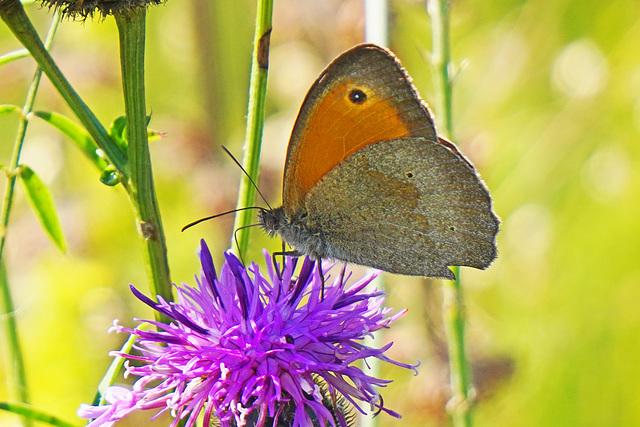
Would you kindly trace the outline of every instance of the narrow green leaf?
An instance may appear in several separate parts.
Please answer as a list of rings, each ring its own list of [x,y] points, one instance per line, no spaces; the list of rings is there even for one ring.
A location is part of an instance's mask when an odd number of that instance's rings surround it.
[[[112,138],[125,153],[127,152],[128,142],[127,144],[126,128],[127,120],[126,116],[119,116],[112,122],[109,128],[109,133]]]
[[[20,112],[21,108],[15,105],[5,104],[1,104],[0,107],[0,115],[15,112]]]
[[[111,124],[109,128],[109,133],[111,137],[115,140],[122,149],[126,152],[128,145],[126,129],[126,116],[120,116],[114,120]],[[148,142],[153,142],[163,138],[166,136],[166,133],[148,128],[147,129]],[[150,114],[147,118],[147,127],[151,119]]]
[[[101,172],[109,166],[109,165],[102,152],[88,132],[81,126],[61,114],[41,111],[36,111],[33,114],[55,127],[73,141],[91,161]]]
[[[7,64],[19,59],[30,56],[28,51],[25,49],[19,49],[0,56],[0,66]]]
[[[163,138],[166,137],[166,133],[164,132],[154,130],[149,128],[149,125],[151,121],[152,116],[148,114],[147,119],[147,134],[148,142],[153,142]]]
[[[61,227],[54,207],[52,198],[46,186],[34,171],[26,165],[20,165],[20,177],[25,187],[29,199],[34,209],[36,214],[47,233],[59,249],[63,252],[66,250],[66,245]]]
[[[77,425],[69,423],[44,411],[23,403],[13,402],[0,402],[0,410],[4,410],[19,415],[54,426],[61,427],[77,427]]]

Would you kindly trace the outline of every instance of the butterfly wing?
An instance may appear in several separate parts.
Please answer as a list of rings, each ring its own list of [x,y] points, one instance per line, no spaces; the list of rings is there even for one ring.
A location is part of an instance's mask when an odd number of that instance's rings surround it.
[[[487,189],[472,166],[459,153],[438,142],[419,137],[389,140],[367,145],[351,155],[324,176],[308,194],[306,199],[307,221],[306,226],[311,234],[319,233],[328,257],[406,275],[455,278],[447,266],[458,265],[485,269],[496,257],[495,242],[499,221],[492,209],[492,202]]]
[[[433,119],[428,107],[422,102],[409,77],[391,52],[374,45],[367,44],[355,47],[335,59],[322,73],[310,89],[304,101],[293,129],[288,148],[283,189],[283,200],[285,213],[290,219],[303,208],[305,196],[324,175],[350,155],[365,146],[378,141],[411,136],[421,136],[433,141],[437,141]]]

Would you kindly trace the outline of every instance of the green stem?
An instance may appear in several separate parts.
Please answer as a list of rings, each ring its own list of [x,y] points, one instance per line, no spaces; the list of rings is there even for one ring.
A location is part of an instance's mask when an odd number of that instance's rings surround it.
[[[11,210],[13,204],[15,187],[17,176],[15,172],[18,168],[28,124],[28,116],[32,111],[42,74],[42,70],[39,66],[35,72],[26,97],[19,123],[12,156],[9,168],[9,172],[2,204],[0,218],[1,223],[0,244],[0,311],[7,340],[5,360],[9,373],[8,377],[17,399],[21,402],[27,404],[29,403],[29,394],[23,356],[17,326],[13,301],[9,286],[3,253],[6,241],[8,227]],[[50,50],[60,22],[59,12],[55,12],[52,21],[44,46],[46,50]],[[25,416],[23,423],[26,427],[32,425],[32,421]]]
[[[462,296],[462,290],[459,279],[459,269],[456,269],[456,281],[443,281],[443,313],[447,339],[447,344],[449,356],[451,398],[447,405],[447,409],[452,417],[454,426],[459,427],[472,425],[470,409],[473,399],[473,388],[470,377],[465,349],[465,330],[464,307]]]
[[[439,84],[441,92],[441,113],[445,115],[443,121],[447,135],[451,137],[453,133],[452,104],[452,91],[453,87],[450,73],[451,67],[450,44],[450,32],[449,19],[451,6],[449,0],[428,0],[428,8],[432,26],[432,59],[437,71]]]
[[[1,347],[4,347],[3,356],[6,368],[8,386],[19,402],[26,404],[30,401],[23,356],[15,315],[15,309],[9,287],[8,279],[5,265],[3,259],[0,263],[0,311],[4,333],[7,342]],[[32,425],[31,421],[27,418],[23,418],[23,423],[24,427]]]
[[[108,133],[67,81],[47,51],[26,14],[22,5],[19,0],[0,0],[0,16],[16,37],[30,53],[54,86],[111,162],[124,175],[127,160],[125,155],[111,138]]]
[[[459,267],[453,267],[456,281],[444,281],[443,286],[443,312],[449,355],[451,398],[447,405],[447,409],[451,415],[454,427],[467,427],[472,425],[471,408],[473,389],[465,349],[465,329],[463,295],[460,279]],[[444,126],[447,134],[450,138],[453,133],[452,104],[452,88],[450,42],[450,2],[446,0],[428,0],[428,9],[432,25],[433,61],[437,71],[441,95],[441,112],[444,116]]]
[[[253,181],[257,183],[261,145],[264,123],[270,39],[273,7],[273,0],[259,0],[257,6],[256,26],[255,31],[250,82],[246,134],[244,149],[243,166]],[[235,219],[234,230],[238,230],[237,235],[238,253],[242,258],[246,254],[249,243],[249,229],[245,227],[251,223],[252,214],[248,209],[237,213]],[[256,191],[248,177],[243,176],[239,187],[237,207],[241,208],[254,205],[255,201]]]
[[[144,77],[145,33],[146,8],[139,8],[134,11],[115,15],[120,41],[121,67],[127,124],[128,153],[129,161],[128,180],[125,184],[136,215],[137,227],[145,246],[145,265],[152,295],[160,295],[168,301],[172,300],[171,283],[167,255],[166,241],[156,198],[148,143]]]
[[[108,133],[63,76],[42,44],[19,0],[0,0],[0,15],[21,43],[26,47],[55,87],[111,162],[125,178],[124,184],[132,201],[137,218],[138,228],[144,240],[146,248],[146,263],[148,275],[152,284],[151,289],[155,295],[161,295],[168,300],[172,299],[164,233],[157,207],[149,157],[147,135],[147,121],[144,100],[144,27],[146,11],[142,8],[125,16],[116,16],[120,34],[123,81],[129,146],[128,154],[132,164],[128,165],[127,156],[110,137]]]

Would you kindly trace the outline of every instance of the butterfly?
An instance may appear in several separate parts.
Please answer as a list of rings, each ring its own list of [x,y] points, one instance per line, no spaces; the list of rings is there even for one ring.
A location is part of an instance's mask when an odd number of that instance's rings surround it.
[[[313,259],[332,259],[367,266],[397,274],[455,279],[449,266],[468,266],[485,270],[496,257],[496,237],[500,222],[492,207],[492,200],[488,190],[471,163],[453,143],[437,135],[432,114],[411,83],[411,79],[392,52],[372,44],[363,44],[346,51],[329,64],[311,87],[303,102],[294,126],[287,150],[283,186],[283,206],[261,210],[258,215],[260,225],[271,236],[278,236],[293,248],[291,255],[307,255]]]

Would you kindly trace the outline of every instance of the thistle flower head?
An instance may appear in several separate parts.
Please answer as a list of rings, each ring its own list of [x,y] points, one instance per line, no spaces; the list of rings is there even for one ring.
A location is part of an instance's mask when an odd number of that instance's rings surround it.
[[[109,15],[124,14],[130,13],[138,9],[147,7],[151,5],[157,5],[162,3],[166,0],[40,0],[43,5],[60,11],[63,16],[86,19],[88,17],[92,17],[97,13],[100,17],[105,17]]]
[[[323,403],[323,392],[337,394],[361,411],[360,404],[367,403],[394,416],[400,415],[384,407],[377,389],[391,382],[367,375],[354,363],[370,357],[415,370],[414,366],[392,360],[383,354],[392,344],[379,348],[366,347],[361,340],[372,332],[386,327],[405,312],[390,315],[390,309],[382,308],[383,294],[377,291],[367,293],[364,288],[376,275],[371,275],[346,288],[344,275],[339,275],[331,284],[325,283],[323,292],[320,275],[311,260],[305,258],[296,278],[294,274],[297,259],[287,258],[282,274],[276,274],[270,258],[265,252],[268,273],[266,277],[255,263],[246,269],[233,254],[226,254],[226,260],[218,276],[207,246],[203,240],[200,253],[202,271],[196,287],[177,286],[177,303],[154,302],[132,287],[134,295],[172,320],[169,325],[149,320],[158,330],[130,329],[114,323],[114,330],[135,335],[138,355],[123,355],[137,364],[126,364],[126,374],[139,377],[131,390],[112,386],[106,396],[107,406],[82,405],[78,412],[82,418],[96,418],[89,426],[109,426],[132,411],[143,409],[169,410],[174,417],[173,426],[185,418],[187,427],[192,427],[202,412],[205,425],[210,425],[212,417],[217,417],[222,426],[269,425],[280,419],[292,419],[292,426],[327,425],[345,425],[344,420]]]

